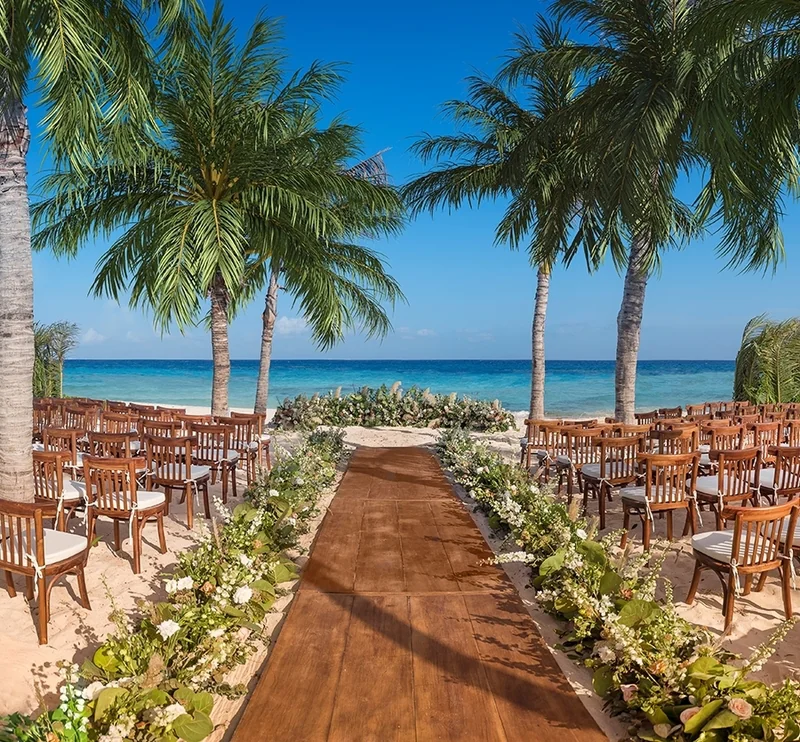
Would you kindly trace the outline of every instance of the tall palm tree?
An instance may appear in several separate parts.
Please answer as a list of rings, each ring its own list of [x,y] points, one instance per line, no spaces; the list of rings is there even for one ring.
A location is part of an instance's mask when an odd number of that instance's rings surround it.
[[[570,154],[570,144],[577,130],[560,115],[574,97],[576,86],[574,75],[566,66],[551,64],[549,53],[566,43],[559,25],[539,18],[533,37],[519,33],[510,59],[494,82],[478,76],[469,79],[469,100],[448,102],[444,109],[460,129],[455,135],[424,137],[413,148],[424,161],[441,160],[440,164],[404,187],[405,194],[414,211],[433,210],[445,204],[455,209],[463,204],[476,205],[489,198],[509,197],[509,204],[496,229],[496,242],[506,242],[515,250],[526,240],[531,262],[538,268],[532,327],[532,356],[530,416],[543,418],[545,367],[544,334],[551,270],[560,256],[569,261],[576,252],[569,236],[570,227],[580,209],[581,171]],[[519,103],[508,88],[520,83],[527,104]],[[517,63],[524,58],[530,62],[524,70]],[[554,117],[561,125],[552,124]]]
[[[783,255],[780,230],[766,212],[775,195],[764,192],[766,154],[735,162],[724,152],[733,140],[741,143],[741,133],[735,122],[736,113],[722,91],[736,83],[728,63],[732,53],[745,39],[740,28],[723,43],[709,43],[697,29],[708,4],[691,0],[556,0],[554,7],[568,22],[578,24],[591,40],[560,51],[562,62],[577,70],[585,84],[568,114],[582,120],[587,135],[580,146],[595,157],[589,199],[601,216],[603,232],[617,262],[626,264],[622,303],[617,320],[616,389],[615,417],[626,422],[633,420],[637,361],[646,288],[664,250],[684,243],[699,232],[706,220],[719,221],[724,233],[719,249],[736,261],[750,255],[748,267],[771,265]],[[688,174],[705,176],[694,208],[677,198],[678,179]],[[624,235],[629,245],[626,256],[619,238]]]
[[[78,344],[78,325],[63,320],[49,324],[34,323],[35,357],[33,380],[33,395],[39,397],[60,397],[63,392],[63,370],[66,357]]]
[[[273,21],[259,18],[244,43],[237,46],[234,27],[225,20],[219,1],[209,17],[199,16],[170,41],[181,45],[182,53],[167,56],[157,72],[155,102],[160,129],[145,131],[138,158],[111,159],[84,178],[70,169],[47,178],[44,187],[52,196],[35,207],[36,245],[72,254],[93,232],[115,233],[115,240],[99,263],[93,292],[119,298],[129,290],[131,305],[151,307],[157,328],[164,330],[174,324],[182,329],[200,320],[208,301],[213,362],[212,413],[227,414],[230,367],[227,326],[234,313],[252,297],[258,286],[251,276],[267,263],[274,247],[281,243],[279,225],[286,224],[321,241],[344,234],[338,215],[328,204],[341,196],[358,197],[358,188],[337,174],[314,168],[286,168],[287,158],[276,158],[276,141],[284,141],[297,117],[327,96],[341,78],[335,66],[316,65],[285,80]],[[310,131],[304,139],[286,143],[287,150],[307,148],[326,135]],[[334,121],[333,129],[348,129]]]
[[[147,10],[160,5],[162,13],[155,32],[168,31],[183,13],[183,0],[113,2],[86,0],[63,0],[57,3],[36,3],[23,0],[8,0],[0,4],[0,307],[0,334],[3,338],[0,366],[0,498],[29,501],[33,498],[30,422],[32,415],[32,378],[34,363],[33,292],[27,164],[30,130],[25,100],[36,90],[45,113],[42,124],[46,143],[56,162],[69,161],[75,169],[84,169],[98,149],[101,128],[129,123],[142,127],[149,120],[149,49],[143,33]]]

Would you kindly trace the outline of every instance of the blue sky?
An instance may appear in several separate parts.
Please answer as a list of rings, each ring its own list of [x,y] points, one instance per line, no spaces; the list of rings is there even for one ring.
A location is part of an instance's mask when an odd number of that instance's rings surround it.
[[[279,0],[266,7],[267,15],[283,18],[284,44],[292,68],[306,66],[314,60],[347,62],[347,80],[330,110],[365,128],[365,155],[391,148],[384,156],[394,182],[402,183],[423,168],[408,151],[417,134],[450,130],[439,109],[444,100],[465,96],[464,78],[476,71],[494,73],[519,25],[530,27],[544,3],[497,0],[489,6],[476,0],[390,3],[305,1],[302,5]],[[380,342],[353,335],[326,355],[335,358],[526,358],[530,352],[530,323],[536,276],[524,255],[493,244],[493,231],[502,207],[489,204],[477,209],[423,216],[411,223],[402,235],[379,245],[409,301],[393,311],[394,333]],[[764,311],[779,319],[796,313],[796,288],[800,274],[797,256],[797,208],[792,204],[785,226],[788,260],[774,276],[730,272],[714,254],[714,236],[664,257],[662,274],[649,283],[642,336],[641,359],[728,359],[734,357],[745,321]],[[41,321],[70,320],[81,325],[82,343],[74,355],[83,358],[209,358],[211,342],[202,328],[160,337],[145,314],[88,295],[95,263],[106,247],[99,240],[70,263],[42,253],[34,256],[36,318]],[[557,359],[613,359],[617,315],[623,281],[610,264],[590,276],[580,264],[554,272],[547,328],[547,357]],[[276,358],[320,357],[289,298],[282,294],[274,352]],[[257,301],[237,318],[229,331],[233,358],[257,358],[263,301]],[[226,13],[243,29],[251,24],[259,5],[241,0],[225,0]],[[29,164],[33,183],[43,163],[43,152],[34,139]],[[32,110],[34,138],[37,132],[37,109]]]

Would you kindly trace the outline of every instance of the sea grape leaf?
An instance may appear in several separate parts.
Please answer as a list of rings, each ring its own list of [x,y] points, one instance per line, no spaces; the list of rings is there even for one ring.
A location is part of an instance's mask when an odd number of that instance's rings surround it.
[[[183,714],[176,719],[172,725],[174,731],[179,737],[187,742],[200,742],[212,732],[214,728],[213,724],[208,715],[200,711],[196,711],[191,715],[187,714]]]
[[[104,646],[100,646],[96,651],[93,657],[93,663],[102,670],[108,673],[113,673],[118,667],[119,663],[117,659],[110,654]]]
[[[199,692],[195,693],[191,701],[191,706],[194,712],[201,712],[209,716],[214,706],[213,696],[207,692]]]
[[[712,657],[708,656],[703,656],[694,661],[687,669],[689,675],[693,678],[704,680],[708,680],[721,675],[724,671],[724,667],[719,661]]]
[[[646,621],[655,613],[660,610],[658,604],[654,602],[637,599],[633,599],[624,604],[619,614],[619,622],[625,626],[634,627]]]
[[[704,727],[706,723],[712,719],[722,706],[724,702],[723,699],[717,699],[704,705],[699,712],[686,722],[684,726],[684,731],[686,735],[695,735]]]
[[[739,717],[732,712],[726,709],[721,709],[703,728],[703,732],[704,732],[716,729],[725,729],[730,728],[736,724],[739,720]]]
[[[543,561],[539,568],[540,575],[544,576],[553,572],[560,570],[563,566],[565,555],[564,551],[560,550]]]
[[[607,565],[608,561],[608,557],[604,546],[598,542],[594,541],[584,540],[577,547],[577,551],[583,555],[587,561],[603,567]]]
[[[622,578],[614,571],[609,568],[603,575],[599,584],[599,591],[601,595],[612,595],[618,592],[623,582]]]
[[[613,671],[611,667],[607,666],[602,666],[594,672],[592,679],[593,690],[601,697],[605,697],[611,689],[613,685]]]
[[[101,720],[118,699],[124,696],[128,695],[129,691],[123,688],[115,687],[102,689],[95,699],[94,716],[95,721]]]

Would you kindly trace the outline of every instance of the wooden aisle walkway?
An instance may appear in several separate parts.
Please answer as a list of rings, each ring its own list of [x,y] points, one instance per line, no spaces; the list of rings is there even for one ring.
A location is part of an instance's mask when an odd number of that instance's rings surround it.
[[[480,563],[492,555],[478,528],[455,495],[432,455],[420,448],[358,449],[324,520],[293,604],[262,676],[234,734],[233,742],[304,742],[475,741],[598,742],[606,740],[562,674],[542,640],[512,583],[501,569]]]

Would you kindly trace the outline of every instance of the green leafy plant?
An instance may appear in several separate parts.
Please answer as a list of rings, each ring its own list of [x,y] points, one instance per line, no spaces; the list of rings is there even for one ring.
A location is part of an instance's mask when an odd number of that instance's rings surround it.
[[[434,394],[414,386],[404,392],[397,383],[390,387],[383,385],[376,389],[364,387],[359,391],[343,396],[337,391],[323,395],[299,396],[292,400],[287,399],[277,408],[273,421],[275,428],[309,430],[321,425],[348,426],[398,426],[444,428],[461,428],[484,432],[504,432],[515,426],[513,415],[502,407],[498,401],[489,402],[451,395]]]
[[[734,381],[734,398],[760,404],[779,403],[800,401],[800,319],[793,318],[780,322],[769,320],[764,314],[749,320],[744,330],[740,349],[737,354]]]

